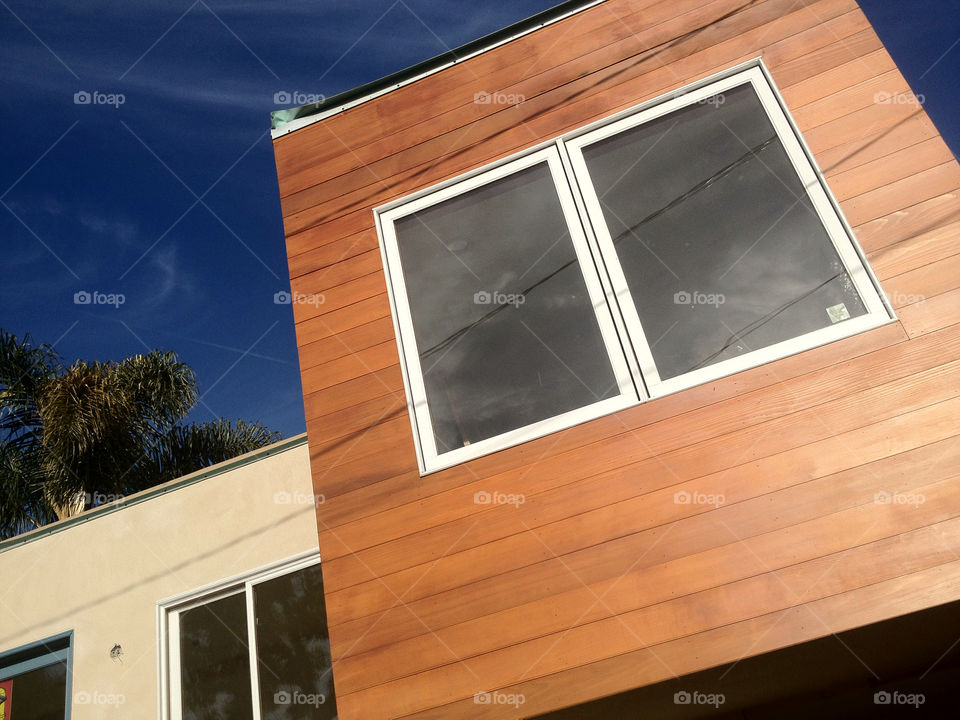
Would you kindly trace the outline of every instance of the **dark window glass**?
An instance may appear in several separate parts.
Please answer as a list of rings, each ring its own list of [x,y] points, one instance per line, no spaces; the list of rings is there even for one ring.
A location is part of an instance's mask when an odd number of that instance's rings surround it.
[[[660,377],[664,380],[867,313],[753,88],[747,84],[667,114],[584,148],[584,157]]]
[[[318,564],[253,586],[259,671],[260,701],[263,720],[330,720],[336,718],[336,706],[331,669],[332,665],[325,610],[321,569]]]
[[[245,596],[240,593],[180,613],[180,651],[182,708],[184,720],[235,720],[252,717],[252,708]]]
[[[57,662],[51,665],[29,671],[4,680],[0,684],[3,691],[0,695],[0,717],[13,718],[17,720],[64,720],[66,712],[66,662]]]
[[[620,394],[549,168],[543,162],[394,221],[396,236],[438,454],[456,449]]]

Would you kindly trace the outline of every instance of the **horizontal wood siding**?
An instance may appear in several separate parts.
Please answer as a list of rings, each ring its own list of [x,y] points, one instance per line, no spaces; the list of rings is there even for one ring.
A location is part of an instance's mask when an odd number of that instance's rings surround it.
[[[342,718],[506,718],[533,715],[960,598],[960,168],[921,106],[875,101],[879,93],[910,94],[907,84],[854,0],[609,0],[534,33],[274,141],[293,291],[323,295],[323,304],[294,304],[314,486],[326,499],[317,509],[338,706]],[[759,55],[763,57],[899,317],[890,325],[605,417],[424,477],[419,476],[372,208],[510,154]],[[477,705],[474,692],[500,690],[524,695],[523,706]],[[479,490],[524,494],[520,507],[475,505]],[[474,104],[479,91],[523,94],[517,107]],[[677,503],[674,494],[685,491],[723,496],[717,507]],[[877,493],[910,493],[916,504],[877,503]]]

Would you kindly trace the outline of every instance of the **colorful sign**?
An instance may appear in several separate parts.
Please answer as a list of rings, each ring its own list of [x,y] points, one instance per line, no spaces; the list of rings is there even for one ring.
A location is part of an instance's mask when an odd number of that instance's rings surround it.
[[[9,679],[5,681],[0,681],[0,720],[12,720],[12,693],[13,679]]]

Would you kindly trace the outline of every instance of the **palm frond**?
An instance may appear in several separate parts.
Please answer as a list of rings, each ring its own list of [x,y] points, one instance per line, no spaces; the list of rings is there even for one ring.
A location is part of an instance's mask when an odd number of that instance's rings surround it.
[[[134,355],[116,364],[115,373],[118,387],[137,407],[141,418],[159,428],[164,428],[181,420],[197,402],[197,384],[195,372],[187,365],[179,361],[174,353],[157,350],[145,355]]]
[[[164,482],[271,444],[281,439],[281,434],[270,430],[261,424],[238,420],[234,423],[223,418],[211,422],[174,427],[164,436],[154,459],[155,466],[154,471]]]
[[[43,478],[38,455],[0,444],[0,538],[7,538],[39,527],[57,519],[57,514],[43,492]]]
[[[173,353],[157,350],[115,362],[87,362],[78,360],[67,368],[49,345],[34,346],[29,337],[21,339],[0,329],[0,537],[6,537],[56,519],[82,512],[99,493],[124,496],[278,441],[281,436],[258,423],[224,420],[186,426],[179,424],[198,400],[196,373]]]
[[[0,328],[0,442],[25,449],[38,441],[41,424],[36,405],[36,397],[48,381],[54,377],[61,366],[60,358],[53,349],[46,345],[34,345],[29,335],[21,339]]]

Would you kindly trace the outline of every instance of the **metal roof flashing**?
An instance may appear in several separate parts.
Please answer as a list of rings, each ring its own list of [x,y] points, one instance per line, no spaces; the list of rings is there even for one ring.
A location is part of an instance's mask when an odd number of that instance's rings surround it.
[[[271,112],[271,135],[274,140],[314,123],[429,76],[507,43],[601,3],[606,0],[569,0],[476,40],[407,68],[318,102],[298,107],[281,109]]]

